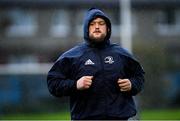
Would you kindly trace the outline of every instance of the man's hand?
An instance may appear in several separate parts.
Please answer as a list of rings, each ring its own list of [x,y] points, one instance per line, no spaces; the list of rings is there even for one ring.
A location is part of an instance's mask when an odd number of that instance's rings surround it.
[[[90,88],[91,84],[92,84],[92,80],[93,76],[84,76],[80,78],[77,82],[76,86],[78,90],[82,90]]]
[[[132,87],[131,81],[128,79],[118,79],[118,82],[117,82],[120,88],[120,91],[124,92],[125,91],[130,91]]]

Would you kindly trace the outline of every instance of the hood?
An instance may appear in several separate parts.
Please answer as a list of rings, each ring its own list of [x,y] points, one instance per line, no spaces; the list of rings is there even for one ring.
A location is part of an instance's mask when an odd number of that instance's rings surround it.
[[[87,43],[91,45],[94,44],[90,41],[89,36],[89,25],[91,21],[99,17],[105,20],[106,24],[109,29],[109,31],[108,31],[104,41],[100,44],[103,45],[105,45],[110,43],[110,39],[109,41],[111,34],[111,23],[109,18],[100,10],[96,8],[92,8],[88,10],[84,20],[84,38]]]

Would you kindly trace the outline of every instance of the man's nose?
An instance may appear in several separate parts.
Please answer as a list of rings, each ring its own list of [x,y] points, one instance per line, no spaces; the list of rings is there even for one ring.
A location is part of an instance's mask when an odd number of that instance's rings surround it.
[[[99,24],[97,22],[95,25],[95,28],[99,28]]]

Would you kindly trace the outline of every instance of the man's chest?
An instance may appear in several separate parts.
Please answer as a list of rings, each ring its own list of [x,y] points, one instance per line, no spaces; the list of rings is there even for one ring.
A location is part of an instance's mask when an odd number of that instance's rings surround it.
[[[78,77],[79,78],[83,76],[98,76],[96,75],[100,76],[100,75],[105,77],[112,78],[117,76],[124,75],[125,63],[123,58],[119,55],[115,53],[109,53],[97,52],[93,52],[89,54],[84,54],[82,57],[78,59],[78,63],[75,70]]]

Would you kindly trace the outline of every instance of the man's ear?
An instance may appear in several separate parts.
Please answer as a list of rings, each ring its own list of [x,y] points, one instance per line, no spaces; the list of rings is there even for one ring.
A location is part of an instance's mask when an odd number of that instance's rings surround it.
[[[110,30],[107,26],[107,32],[110,32]]]

